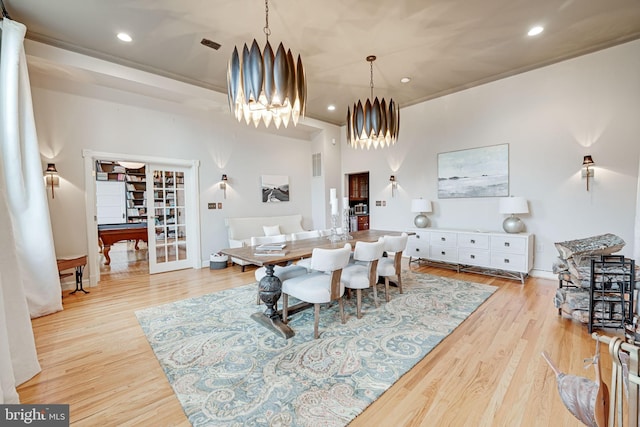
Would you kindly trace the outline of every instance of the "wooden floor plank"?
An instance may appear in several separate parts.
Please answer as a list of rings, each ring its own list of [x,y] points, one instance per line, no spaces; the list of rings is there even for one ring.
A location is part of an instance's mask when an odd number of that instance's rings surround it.
[[[496,293],[410,371],[351,423],[352,427],[379,425],[410,426],[500,426],[581,425],[563,406],[557,391],[555,377],[539,354],[546,349],[563,372],[594,378],[593,369],[583,370],[583,359],[592,355],[595,344],[584,325],[559,317],[552,303],[557,281],[529,278],[524,286],[516,281],[413,264],[411,270],[498,286]],[[32,320],[42,372],[18,388],[22,403],[70,403],[71,424],[78,426],[111,426],[132,425],[185,426],[189,424],[134,315],[137,310],[244,285],[254,281],[253,267],[244,272],[237,266],[219,270],[186,270],[148,276],[138,253],[134,258],[139,270],[128,273],[118,266],[115,251],[113,265],[114,275],[104,272],[99,287],[90,288],[90,294],[63,295],[64,311]],[[610,379],[610,359],[603,348],[603,378]]]

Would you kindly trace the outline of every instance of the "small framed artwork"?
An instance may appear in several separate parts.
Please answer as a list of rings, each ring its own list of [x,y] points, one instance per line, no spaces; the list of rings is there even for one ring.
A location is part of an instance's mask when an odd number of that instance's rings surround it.
[[[290,200],[289,187],[289,180],[288,176],[274,175],[262,175],[261,179],[262,199],[263,203],[270,203],[287,202]]]
[[[502,197],[509,196],[509,155],[508,144],[497,145],[442,153],[438,153],[438,198]]]

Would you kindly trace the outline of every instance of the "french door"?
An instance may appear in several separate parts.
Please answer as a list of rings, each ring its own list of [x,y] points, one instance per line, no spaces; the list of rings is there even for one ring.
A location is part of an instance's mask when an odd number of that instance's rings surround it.
[[[147,170],[148,236],[149,270],[151,274],[193,267],[192,245],[188,244],[192,235],[192,225],[187,210],[188,188],[184,187],[191,181],[187,175],[193,172],[189,169],[173,166],[164,166],[149,164]]]

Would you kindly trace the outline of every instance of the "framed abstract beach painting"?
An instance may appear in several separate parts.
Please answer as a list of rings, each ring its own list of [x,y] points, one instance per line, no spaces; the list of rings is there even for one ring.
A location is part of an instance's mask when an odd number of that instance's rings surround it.
[[[438,198],[505,197],[509,195],[509,155],[508,144],[497,145],[449,152],[438,154]]]
[[[273,175],[262,175],[261,180],[262,202],[268,203],[289,202],[289,176]]]

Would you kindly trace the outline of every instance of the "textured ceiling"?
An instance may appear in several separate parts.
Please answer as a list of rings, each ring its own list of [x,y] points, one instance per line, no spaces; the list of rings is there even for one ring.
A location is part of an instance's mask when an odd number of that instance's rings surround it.
[[[374,65],[374,96],[393,99],[402,107],[631,40],[640,38],[640,0],[392,0],[270,0],[269,7],[270,42],[275,46],[280,42],[302,57],[308,83],[307,116],[339,125],[344,124],[348,105],[370,96],[370,69],[365,57],[372,54],[378,57]],[[11,18],[28,26],[27,38],[119,63],[225,93],[227,64],[233,48],[256,39],[264,46],[265,3],[255,0],[3,0]],[[532,25],[544,25],[545,31],[535,38],[525,34]],[[134,40],[128,45],[116,39],[115,34],[121,31],[129,32]],[[216,51],[200,44],[203,37],[223,45]],[[413,80],[405,85],[399,80],[406,75]],[[326,110],[330,103],[337,107],[333,112]]]

